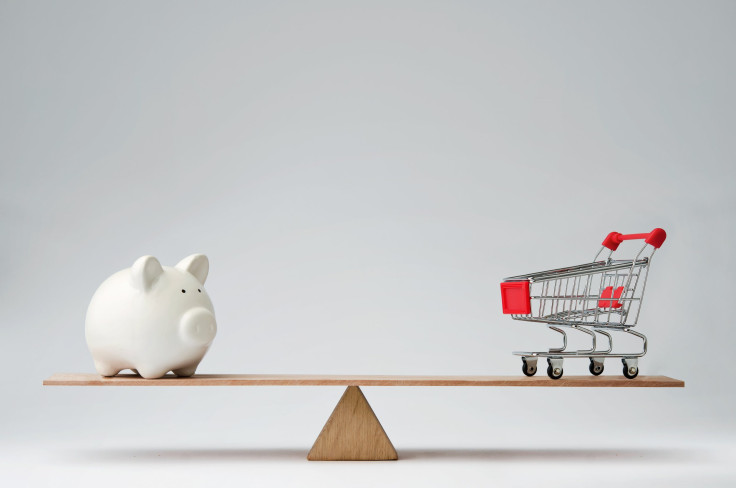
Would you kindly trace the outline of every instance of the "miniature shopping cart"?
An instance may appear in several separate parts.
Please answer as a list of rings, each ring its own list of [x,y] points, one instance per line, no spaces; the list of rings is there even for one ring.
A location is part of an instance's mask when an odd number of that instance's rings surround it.
[[[638,375],[638,359],[647,353],[647,340],[644,335],[633,330],[637,323],[643,300],[649,270],[654,253],[667,238],[664,229],[656,228],[649,233],[624,235],[616,232],[610,233],[603,242],[601,247],[591,263],[506,278],[501,284],[503,313],[511,315],[514,320],[543,323],[563,337],[562,346],[539,352],[513,352],[522,358],[522,372],[529,377],[536,373],[538,357],[546,357],[548,364],[547,375],[553,379],[559,379],[563,374],[563,359],[571,357],[590,359],[589,371],[594,375],[600,375],[604,371],[604,358],[622,358],[624,377],[632,379]],[[642,350],[631,353],[613,353],[613,333],[623,333],[632,335],[642,340]],[[623,240],[644,239],[644,244],[633,259],[624,260],[612,259],[613,252],[617,250]],[[591,342],[590,349],[567,351],[567,333],[570,329],[589,335]],[[607,338],[607,349],[598,349],[598,336]],[[599,260],[605,249],[609,249],[605,259]]]

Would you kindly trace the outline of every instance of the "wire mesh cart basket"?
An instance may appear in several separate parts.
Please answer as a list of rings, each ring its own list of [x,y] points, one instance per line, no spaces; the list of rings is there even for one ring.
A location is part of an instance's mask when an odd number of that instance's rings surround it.
[[[550,329],[562,335],[562,346],[539,352],[519,351],[512,353],[522,357],[522,370],[527,377],[536,374],[538,357],[547,358],[547,375],[554,380],[563,376],[563,359],[568,358],[589,358],[589,371],[596,376],[603,372],[605,358],[621,358],[624,376],[632,380],[638,375],[638,359],[647,353],[647,340],[645,335],[632,330],[637,324],[643,301],[649,269],[654,254],[667,238],[664,229],[657,228],[648,233],[623,235],[617,232],[610,232],[591,263],[510,277],[503,280],[501,287],[503,314],[510,314],[514,320],[547,324]],[[629,353],[613,352],[613,333],[630,334],[642,340],[641,350]],[[613,259],[613,254],[624,240],[644,239],[644,244],[633,259]],[[567,350],[567,333],[570,329],[589,335],[591,347],[583,350]],[[605,337],[607,345],[605,349],[599,348],[599,337]],[[602,260],[598,258],[607,254]]]

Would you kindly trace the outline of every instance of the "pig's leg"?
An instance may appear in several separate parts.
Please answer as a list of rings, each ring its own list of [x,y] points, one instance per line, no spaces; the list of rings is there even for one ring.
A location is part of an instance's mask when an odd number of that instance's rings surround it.
[[[198,366],[198,363],[191,366],[181,368],[174,370],[173,371],[174,374],[180,377],[188,377],[193,376]]]
[[[105,363],[101,361],[95,360],[94,362],[96,370],[100,375],[108,377],[114,376],[119,373],[121,369],[116,368]]]
[[[164,376],[169,370],[164,368],[150,367],[144,367],[146,366],[137,368],[139,375],[147,379],[151,379],[160,378]]]

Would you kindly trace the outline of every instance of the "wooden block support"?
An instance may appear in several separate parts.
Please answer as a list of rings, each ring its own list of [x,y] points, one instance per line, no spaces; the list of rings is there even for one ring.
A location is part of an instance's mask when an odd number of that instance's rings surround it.
[[[399,456],[362,392],[358,386],[348,386],[308,454],[307,459],[311,461],[329,461],[352,460],[368,461],[385,460],[397,460]]]

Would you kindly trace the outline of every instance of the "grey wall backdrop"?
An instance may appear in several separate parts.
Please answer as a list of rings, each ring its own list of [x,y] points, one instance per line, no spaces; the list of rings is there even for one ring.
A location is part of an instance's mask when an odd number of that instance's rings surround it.
[[[549,390],[367,388],[366,394],[398,449],[503,449],[541,448],[541,458],[564,447],[572,457],[588,448],[734,446],[736,397],[731,351],[736,339],[732,319],[736,197],[734,193],[736,6],[733,2],[1,2],[0,9],[0,210],[2,218],[0,300],[3,375],[0,427],[8,477],[57,477],[69,455],[78,467],[130,457],[138,449],[191,449],[191,459],[237,458],[237,449],[294,448],[298,459],[314,439],[341,392],[339,388],[188,389],[48,389],[40,383],[53,372],[94,371],[84,340],[84,315],[93,291],[107,276],[148,253],[171,265],[192,252],[206,252],[212,264],[207,286],[218,316],[219,332],[200,373],[520,374],[520,362],[510,350],[553,345],[558,339],[542,327],[516,323],[501,313],[498,283],[504,276],[590,260],[608,231],[642,232],[663,226],[670,236],[653,263],[639,329],[650,337],[650,352],[641,363],[642,374],[664,374],[686,380],[686,390]],[[463,469],[405,474],[429,481],[486,479],[489,468],[511,478],[514,470],[490,461]],[[285,473],[253,463],[249,473],[286,483]],[[666,468],[683,483],[729,472],[693,473]],[[199,478],[170,464],[155,476]],[[567,361],[564,374],[587,374],[587,362]],[[627,474],[617,470],[601,484],[623,481]],[[607,374],[620,374],[619,363],[609,360]],[[123,469],[116,479],[126,484],[133,475]],[[42,458],[48,468],[33,473]]]

